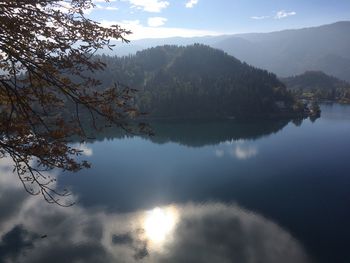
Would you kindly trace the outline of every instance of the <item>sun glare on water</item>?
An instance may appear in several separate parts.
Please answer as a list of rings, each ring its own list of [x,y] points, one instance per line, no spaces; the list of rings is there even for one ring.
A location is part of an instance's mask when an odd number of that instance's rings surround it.
[[[144,227],[146,238],[151,241],[155,245],[160,245],[164,243],[167,239],[171,237],[171,234],[176,224],[178,217],[178,213],[174,207],[162,208],[157,207],[152,210],[147,212],[144,221]]]

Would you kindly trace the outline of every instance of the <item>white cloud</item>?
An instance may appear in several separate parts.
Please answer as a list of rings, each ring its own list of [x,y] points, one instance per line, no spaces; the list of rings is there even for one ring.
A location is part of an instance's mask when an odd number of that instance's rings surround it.
[[[186,8],[192,8],[197,4],[199,0],[190,0],[186,3],[185,7],[186,5]]]
[[[94,3],[106,3],[106,0],[93,0]],[[107,2],[116,2],[116,0],[110,0]]]
[[[164,25],[167,20],[167,18],[161,17],[151,17],[149,18],[148,19],[148,26],[153,27],[158,27]]]
[[[168,1],[158,0],[126,0],[132,4],[132,7],[143,10],[143,11],[150,12],[158,13],[162,11],[162,9],[164,9],[168,7],[170,3]]]
[[[274,18],[277,19],[282,19],[287,17],[296,15],[296,11],[295,13],[294,11],[288,12],[284,10],[281,10],[277,12]]]
[[[112,7],[106,7],[103,9],[108,10],[116,10],[120,9],[117,7],[110,6]]]
[[[64,1],[60,1],[55,4],[54,5],[53,9],[61,12],[66,13],[72,8],[72,5],[69,3]]]
[[[93,0],[94,6],[90,8],[84,10],[84,14],[89,15],[94,11],[96,10],[100,10],[115,11],[119,9],[119,8],[115,6],[111,6],[98,4],[99,3],[107,2],[104,0]],[[108,2],[115,2],[115,0],[112,0]]]
[[[270,16],[252,16],[251,19],[257,20],[261,20],[270,18]]]
[[[105,10],[117,10],[120,8],[113,6],[104,6],[97,4],[94,9]]]
[[[204,30],[191,29],[187,28],[163,27],[155,27],[145,26],[141,24],[139,20],[110,21],[103,20],[99,22],[106,27],[113,25],[120,25],[121,27],[132,31],[132,34],[127,36],[127,39],[132,40],[148,38],[159,38],[180,37],[191,37],[210,36],[221,35],[224,33],[219,32]]]
[[[94,0],[92,1],[94,5],[89,8],[84,9],[83,11],[85,15],[89,15],[95,10],[105,10],[114,11],[120,9],[118,8],[119,7],[107,5],[112,2],[116,2],[116,0],[109,0],[107,3],[106,0]],[[60,11],[64,13],[67,13],[72,7],[71,3],[69,3],[64,1],[60,1],[55,5],[54,9]],[[100,4],[98,3],[105,3],[104,5]]]
[[[274,16],[255,16],[249,17],[252,19],[257,20],[270,19],[268,18],[280,19],[287,18],[287,17],[296,15],[296,11],[295,13],[294,11],[288,12],[284,10],[281,10],[277,12],[276,13]]]

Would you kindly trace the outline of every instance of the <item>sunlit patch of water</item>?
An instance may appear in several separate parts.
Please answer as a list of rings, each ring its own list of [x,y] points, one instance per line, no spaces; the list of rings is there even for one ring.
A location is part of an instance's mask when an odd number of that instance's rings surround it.
[[[163,208],[157,207],[149,211],[146,211],[143,221],[143,225],[145,237],[150,241],[150,245],[159,248],[167,241],[171,240],[171,236],[173,232],[177,222],[178,222],[179,216],[177,209],[173,206]]]

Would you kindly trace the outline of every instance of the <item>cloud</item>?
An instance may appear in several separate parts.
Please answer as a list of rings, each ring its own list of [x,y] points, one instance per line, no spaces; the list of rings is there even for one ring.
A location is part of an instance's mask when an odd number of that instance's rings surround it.
[[[198,5],[199,0],[190,0],[186,3],[185,7],[186,5],[186,8],[193,8],[197,3]]]
[[[262,20],[272,18],[276,19],[280,19],[287,18],[287,17],[296,15],[296,11],[295,13],[294,11],[288,12],[284,10],[282,10],[278,11],[274,16],[254,16],[250,17],[251,19],[258,20]]]
[[[116,7],[110,6],[112,7],[105,7],[102,9],[107,10],[117,10],[120,8]]]
[[[93,3],[106,3],[106,0],[93,0]],[[107,2],[115,2],[118,0],[110,0]]]
[[[92,2],[95,4],[93,7],[84,10],[84,14],[89,15],[94,11],[99,10],[114,11],[119,10],[119,8],[115,6],[108,6],[99,4],[97,3],[101,3],[105,2],[106,4],[105,0],[96,0]],[[116,2],[114,1],[108,1],[111,2]]]
[[[131,5],[132,3],[132,7],[143,10],[143,11],[157,13],[161,12],[164,9],[168,7],[170,3],[168,1],[156,0],[127,0]]]
[[[270,18],[270,16],[252,16],[251,19],[257,20],[261,20]]]
[[[281,10],[277,12],[274,18],[276,19],[280,19],[287,18],[287,17],[296,15],[296,11],[295,13],[294,11],[288,12],[284,10]]]
[[[115,11],[113,10],[117,10],[120,8],[113,6],[103,6],[98,4],[91,10],[97,10],[95,9],[102,10],[110,10]]]
[[[158,27],[164,25],[167,20],[167,18],[161,17],[151,17],[149,18],[148,19],[148,26],[153,27]]]
[[[118,7],[114,6],[109,6],[108,4],[112,2],[116,2],[116,0],[111,0],[108,2],[105,1],[107,0],[94,0],[92,1],[94,5],[89,8],[84,9],[83,11],[85,15],[90,15],[93,11],[100,10],[115,11],[119,9]],[[69,9],[73,8],[72,7],[71,3],[69,3],[64,1],[60,1],[55,5],[54,9],[60,11],[64,13],[67,13]],[[100,4],[100,3],[104,3],[105,4]]]
[[[99,22],[104,26],[108,27],[116,24],[121,26],[121,27],[132,31],[132,34],[127,36],[128,39],[133,40],[148,38],[158,38],[181,37],[191,37],[210,36],[220,35],[223,33],[213,31],[192,29],[188,28],[164,27],[157,27],[145,26],[140,23],[140,20],[133,20],[115,21],[111,21],[103,20]]]

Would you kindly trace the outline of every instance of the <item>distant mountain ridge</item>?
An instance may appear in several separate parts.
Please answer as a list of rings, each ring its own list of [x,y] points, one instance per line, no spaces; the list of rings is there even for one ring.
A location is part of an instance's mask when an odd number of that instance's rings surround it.
[[[292,75],[302,74],[306,71],[323,71],[328,74],[344,80],[350,80],[350,22],[339,22],[332,24],[323,26],[293,30],[288,30],[270,33],[242,34],[220,41],[213,46],[222,49],[241,60],[258,67],[264,68],[275,73],[281,77],[286,77]]]
[[[307,71],[322,71],[327,74],[332,75],[340,79],[350,81],[350,21],[343,21],[327,25],[300,29],[286,30],[268,33],[254,33],[205,37],[187,38],[149,39],[133,41],[129,44],[122,44],[118,43],[114,52],[107,54],[124,55],[131,54],[146,48],[167,44],[176,45],[188,45],[196,43],[201,43],[223,50],[229,54],[253,66],[265,69],[274,73],[281,77],[286,77],[301,74]]]

